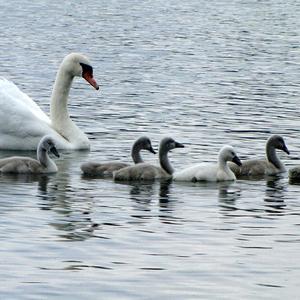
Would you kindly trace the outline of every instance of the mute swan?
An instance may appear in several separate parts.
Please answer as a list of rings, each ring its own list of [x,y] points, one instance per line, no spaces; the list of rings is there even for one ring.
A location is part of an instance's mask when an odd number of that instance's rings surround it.
[[[241,165],[241,162],[236,153],[234,149],[230,145],[226,145],[222,147],[219,153],[218,160],[218,164],[210,163],[200,163],[177,172],[173,173],[173,179],[176,181],[190,181],[194,182],[199,181],[226,181],[235,180],[236,178],[233,172],[229,168],[227,164],[228,161],[233,161],[236,165]]]
[[[268,140],[266,144],[266,159],[255,159],[247,160],[243,161],[243,166],[239,167],[231,163],[229,165],[230,169],[235,173],[236,177],[244,177],[266,175],[274,175],[280,173],[287,171],[286,170],[283,164],[278,157],[276,153],[276,149],[281,150],[289,154],[289,151],[285,144],[284,140],[281,136],[277,135],[272,135]]]
[[[50,135],[54,138],[59,149],[89,149],[90,145],[87,137],[73,122],[69,116],[67,108],[68,96],[74,76],[81,76],[92,85],[96,90],[100,89],[93,77],[93,69],[88,59],[83,55],[76,53],[71,53],[64,58],[59,68],[54,85],[51,98],[50,111],[50,119],[31,98],[25,94],[13,83],[5,79],[0,79],[0,149],[21,150],[32,150],[36,148],[40,139],[46,135]]]
[[[177,142],[171,138],[167,137],[162,139],[160,143],[159,152],[159,157],[161,168],[147,163],[142,163],[127,167],[114,172],[113,175],[114,180],[119,181],[150,180],[166,178],[165,179],[171,178],[174,171],[169,161],[168,156],[168,152],[173,149],[178,148],[182,148],[185,146],[182,144]]]
[[[57,172],[57,167],[53,160],[48,156],[48,152],[52,152],[55,156],[59,157],[58,153],[53,140],[51,136],[46,136],[41,139],[38,145],[37,150],[37,160],[29,157],[16,156],[0,159],[0,173],[28,174],[54,173]]]
[[[91,162],[87,162],[81,165],[81,170],[82,170],[84,174],[88,175],[93,176],[97,175],[100,176],[112,177],[114,171],[116,171],[128,166],[130,166],[130,164],[121,162],[113,162],[101,163]],[[143,161],[142,156],[141,158],[140,151],[143,150],[147,150],[152,153],[156,154],[152,147],[151,140],[147,137],[143,136],[136,140],[132,147],[131,152],[131,156],[135,164],[142,163]]]

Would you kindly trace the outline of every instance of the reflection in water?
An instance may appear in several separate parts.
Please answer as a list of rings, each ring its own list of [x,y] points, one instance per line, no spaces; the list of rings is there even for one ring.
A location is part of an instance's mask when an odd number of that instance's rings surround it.
[[[230,190],[229,187],[233,185],[233,182],[225,181],[223,182],[219,182],[218,185],[219,192],[218,195],[219,201],[223,203],[231,204],[235,201],[240,197],[240,190],[238,189],[239,190],[234,189]]]
[[[159,203],[161,208],[167,209],[170,201],[170,190],[171,180],[165,180],[160,182],[159,197]]]
[[[77,158],[80,162],[85,155],[86,157],[86,152],[77,152],[73,153],[69,153],[63,154],[63,158],[57,162],[59,172],[51,177],[47,177],[39,181],[38,190],[38,197],[41,201],[39,203],[41,210],[51,210],[57,214],[55,220],[50,222],[49,224],[59,231],[63,231],[65,233],[58,235],[63,238],[70,240],[84,240],[93,236],[94,230],[98,227],[97,223],[93,222],[91,216],[93,204],[93,199],[82,193],[79,188],[74,187],[71,182],[71,175],[73,171],[72,166],[73,160]]]
[[[277,175],[279,176],[274,176],[266,178],[266,188],[264,200],[266,208],[266,212],[270,213],[281,214],[283,213],[283,211],[286,207],[286,205],[284,201],[286,189],[286,185],[284,181],[281,179],[283,179],[283,175]]]
[[[157,207],[156,204],[157,203],[159,207],[159,217],[162,222],[168,220],[169,222],[172,217],[173,205],[174,201],[170,201],[170,187],[173,181],[169,180],[160,180],[158,181],[143,182],[135,181],[119,182],[116,184],[127,185],[130,187],[129,195],[134,204],[133,209],[139,212],[138,214],[134,214],[134,217],[139,218],[145,218],[144,212],[149,212]],[[155,206],[151,205],[155,202]]]

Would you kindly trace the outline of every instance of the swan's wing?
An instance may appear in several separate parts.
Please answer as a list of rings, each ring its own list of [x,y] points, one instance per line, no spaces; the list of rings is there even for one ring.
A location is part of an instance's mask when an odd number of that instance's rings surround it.
[[[2,109],[5,108],[4,112],[8,113],[11,109],[13,113],[14,112],[18,112],[22,115],[26,115],[27,117],[30,115],[34,116],[39,119],[49,124],[51,123],[49,118],[31,98],[20,90],[14,83],[4,78],[0,78],[0,104]],[[11,115],[7,115],[7,117],[9,116]]]
[[[45,114],[42,111],[33,100],[23,93],[11,82],[4,79],[0,79],[0,148],[5,149],[35,149],[41,137],[47,134],[56,134],[54,130],[51,127],[49,117]]]

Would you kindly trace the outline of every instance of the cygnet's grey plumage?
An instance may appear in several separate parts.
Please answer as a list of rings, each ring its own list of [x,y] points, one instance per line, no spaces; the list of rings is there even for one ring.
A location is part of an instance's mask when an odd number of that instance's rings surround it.
[[[161,167],[155,166],[147,163],[143,163],[128,167],[124,168],[113,173],[113,176],[116,181],[146,181],[158,179],[166,179],[171,178],[174,171],[172,167],[168,158],[168,152],[173,149],[178,148],[183,148],[184,146],[183,144],[176,142],[173,138],[167,137],[162,139],[160,143],[159,152],[159,159]]]
[[[237,178],[267,175],[275,175],[286,171],[286,168],[280,160],[276,153],[276,149],[281,150],[289,154],[289,151],[285,144],[284,140],[281,136],[277,135],[272,135],[268,140],[266,144],[266,159],[252,159],[243,161],[243,166],[239,167],[231,163],[229,165],[230,169],[234,172]]]
[[[299,183],[300,181],[300,166],[298,166],[291,168],[289,171],[289,178],[290,182],[295,182]]]
[[[85,163],[80,166],[82,171],[85,175],[94,176],[112,177],[114,171],[116,171],[131,165],[129,163],[117,162],[108,162],[104,163],[90,162]],[[152,146],[150,139],[146,136],[142,136],[134,142],[131,151],[131,156],[135,164],[143,163],[143,160],[140,154],[141,150],[147,150],[152,153],[156,154]]]
[[[37,150],[37,160],[29,157],[16,156],[0,159],[0,173],[28,174],[32,174],[51,173],[57,172],[57,167],[53,160],[49,157],[48,153],[51,152],[56,156],[59,157],[58,153],[53,140],[50,136],[46,136],[41,139],[38,145]]]

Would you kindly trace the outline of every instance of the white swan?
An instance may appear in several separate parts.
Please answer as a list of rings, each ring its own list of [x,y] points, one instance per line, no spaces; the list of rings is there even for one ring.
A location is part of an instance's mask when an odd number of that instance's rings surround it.
[[[239,167],[231,163],[229,165],[230,169],[235,173],[236,177],[246,177],[266,175],[274,175],[279,173],[286,172],[286,168],[280,160],[276,153],[276,149],[281,150],[288,154],[289,154],[289,151],[285,144],[284,140],[281,136],[277,135],[272,135],[268,140],[266,144],[266,159],[252,159],[243,161],[243,166]]]
[[[113,161],[113,162],[100,163],[94,162],[87,162],[82,164],[81,167],[83,174],[91,176],[95,176],[112,177],[114,171],[116,171],[126,167],[130,166],[130,164],[122,162],[117,162]],[[131,156],[135,164],[144,163],[140,153],[141,150],[147,150],[152,153],[156,154],[152,146],[150,139],[146,136],[142,136],[135,141],[132,147],[131,152]]]
[[[197,164],[177,172],[173,173],[173,180],[178,181],[189,181],[193,182],[200,181],[213,181],[211,182],[220,181],[226,181],[235,180],[236,178],[233,172],[229,168],[227,164],[228,161],[232,161],[238,165],[241,165],[241,162],[232,146],[226,145],[220,150],[218,158],[218,163],[203,163]]]
[[[44,136],[41,140],[38,145],[37,150],[37,160],[29,157],[16,156],[0,159],[0,173],[28,174],[54,173],[57,172],[57,167],[53,160],[48,156],[48,152],[52,152],[55,156],[60,157],[55,147],[53,139],[49,136]]]
[[[174,171],[169,161],[168,156],[168,152],[173,149],[178,148],[182,148],[185,146],[182,144],[177,142],[171,138],[167,137],[162,139],[160,143],[159,152],[159,158],[161,167],[155,166],[148,163],[142,163],[127,167],[114,172],[113,175],[114,180],[119,181],[143,181],[159,179],[166,179],[171,178]]]
[[[89,149],[90,145],[88,138],[73,122],[69,116],[67,108],[68,96],[74,76],[81,76],[91,84],[96,89],[100,89],[93,77],[93,70],[89,61],[85,56],[77,53],[73,53],[66,56],[60,65],[53,88],[50,107],[50,119],[31,98],[19,90],[17,86],[5,79],[0,79],[0,149],[23,150],[35,150],[42,136],[51,135],[55,140],[58,149]]]

